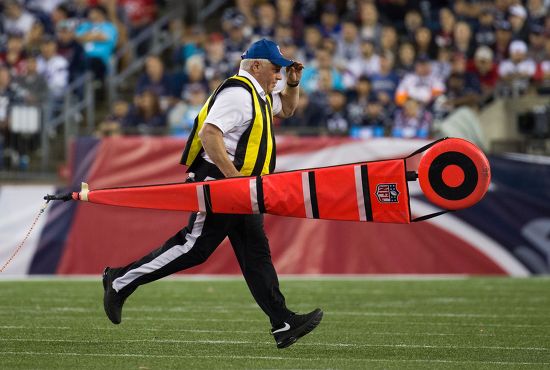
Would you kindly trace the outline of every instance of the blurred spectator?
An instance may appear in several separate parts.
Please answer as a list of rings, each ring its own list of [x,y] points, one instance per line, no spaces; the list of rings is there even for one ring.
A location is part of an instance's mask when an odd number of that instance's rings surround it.
[[[550,35],[550,11],[549,14],[547,14],[544,20],[543,26],[544,28],[544,32],[546,36]]]
[[[302,91],[300,94],[299,101],[293,116],[283,119],[280,126],[287,127],[292,127],[296,128],[301,127],[314,128],[318,128],[326,122],[326,116],[325,109],[316,100],[311,98],[309,95]],[[317,130],[311,133],[318,134]]]
[[[74,22],[67,20],[58,22],[56,30],[58,50],[58,53],[68,61],[69,65],[69,81],[72,82],[84,72],[85,68],[85,53],[81,44],[76,39],[74,31],[75,26]]]
[[[481,12],[478,19],[478,26],[475,32],[474,40],[477,45],[485,45],[491,47],[495,44],[496,36],[494,11],[489,8],[484,8]]]
[[[180,95],[181,98],[185,99],[186,96],[188,96],[190,89],[196,85],[202,88],[206,91],[208,90],[208,83],[205,77],[205,67],[203,61],[201,57],[196,55],[188,59],[185,66],[185,72],[183,84]]]
[[[255,3],[254,1],[246,0],[235,0],[235,8],[231,8],[236,12],[242,14],[245,18],[245,23],[253,27],[255,26],[257,21],[257,17],[254,11],[254,7]],[[255,2],[258,3],[260,2]]]
[[[509,48],[510,58],[503,61],[499,64],[498,70],[499,76],[502,81],[502,87],[500,93],[506,95],[511,95],[515,96],[523,94],[527,92],[530,86],[531,79],[534,77],[536,70],[536,63],[531,59],[527,57],[527,47],[526,43],[520,40],[516,40],[511,43]]]
[[[495,61],[498,63],[508,58],[508,51],[509,45],[512,39],[512,31],[511,26],[509,22],[504,20],[496,23],[495,44],[494,48],[495,54]]]
[[[16,0],[4,0],[4,7],[2,17],[3,29],[5,33],[10,34],[18,33],[25,35],[29,33],[32,26],[35,23],[36,19],[33,15],[26,10],[20,2]]]
[[[278,22],[280,23],[289,25],[293,32],[293,37],[294,41],[302,40],[304,31],[304,22],[302,17],[300,13],[295,10],[295,0],[276,0],[277,16]]]
[[[275,7],[270,3],[262,3],[256,7],[256,25],[253,30],[254,36],[258,38],[272,38],[275,36],[275,32],[276,18],[277,16]]]
[[[187,59],[195,55],[203,55],[205,52],[205,47],[207,43],[205,39],[204,31],[202,27],[198,25],[192,25],[185,28],[181,36],[181,45],[176,52],[176,61],[179,66],[183,67]],[[222,38],[223,41],[223,35]]]
[[[473,23],[473,22],[479,15],[481,11],[483,3],[479,1],[475,0],[456,0],[452,2],[453,6],[453,10],[457,17],[469,23]],[[503,0],[507,2],[510,0]]]
[[[336,90],[331,90],[328,97],[329,108],[327,113],[326,124],[329,133],[334,134],[340,135],[347,134],[349,129],[349,124],[346,113],[346,97],[342,91]]]
[[[508,19],[511,25],[512,31],[512,38],[515,40],[521,40],[527,42],[528,38],[528,34],[527,13],[526,9],[520,4],[516,4],[509,7],[509,15]]]
[[[322,108],[325,114],[328,114],[328,98],[329,94],[333,89],[333,71],[329,68],[320,68],[317,72],[317,88],[309,93],[311,101],[315,102],[315,104]]]
[[[328,70],[330,78],[330,83],[331,89],[344,90],[343,78],[340,72],[333,66],[333,62],[331,54],[325,48],[319,48],[316,52],[316,57],[311,66],[304,69],[302,76],[301,83],[302,87],[306,93],[311,93],[319,88],[320,84],[320,70]]]
[[[187,138],[192,130],[195,119],[197,117],[205,102],[207,97],[207,92],[204,86],[199,84],[193,84],[187,91],[183,101],[181,101],[168,113],[168,123],[170,135],[183,138]]]
[[[418,7],[418,1],[412,0],[405,1],[397,0],[391,0],[387,1],[383,0],[384,1],[376,1],[377,7],[381,16],[384,22],[394,24],[398,28],[400,33],[404,33],[405,31],[404,21],[406,14],[411,8]],[[365,2],[369,2],[371,0],[364,0]]]
[[[14,78],[13,85],[14,88],[17,93],[17,100],[25,104],[38,106],[46,102],[48,94],[48,84],[44,76],[38,72],[38,61],[36,56],[32,55],[26,59],[26,74]]]
[[[542,26],[537,24],[533,24],[530,28],[529,37],[528,36],[529,42],[528,57],[538,63],[540,63],[544,58],[546,53],[545,50],[545,41],[544,30]]]
[[[351,125],[358,126],[362,125],[364,117],[369,101],[373,96],[372,85],[371,81],[367,75],[360,76],[354,89],[350,95],[347,105],[347,117]]]
[[[388,109],[385,109],[384,103],[375,97],[371,97],[367,106],[365,114],[363,118],[363,127],[367,127],[369,129],[366,133],[370,134],[372,130],[372,134],[369,136],[380,137],[384,136],[386,127],[390,126],[392,121]]]
[[[453,51],[460,53],[464,55],[468,58],[472,57],[475,50],[475,46],[473,40],[471,27],[467,22],[460,21],[455,24],[454,34]]]
[[[24,41],[22,33],[15,33],[9,34],[5,51],[0,52],[0,63],[7,67],[13,76],[18,76],[23,75],[26,71],[26,64],[24,46]]]
[[[295,43],[290,41],[291,40],[288,40],[281,42],[280,46],[281,52],[285,57],[286,58],[292,60],[303,60],[301,52]]]
[[[128,19],[130,28],[129,31],[131,37],[134,37],[153,23],[157,17],[158,9],[157,2],[154,0],[118,0],[118,4],[123,8],[124,12]]]
[[[420,56],[415,63],[415,69],[414,73],[409,73],[403,78],[398,86],[395,97],[395,101],[398,106],[402,106],[406,102],[412,99],[426,106],[435,100],[435,98],[445,92],[445,87],[443,81],[431,74],[430,59],[426,56]]]
[[[397,55],[399,45],[398,42],[398,38],[397,31],[395,27],[391,25],[386,25],[382,27],[380,43],[379,54],[381,55],[390,53],[394,55]]]
[[[380,56],[376,52],[374,42],[371,40],[365,40],[361,42],[361,53],[359,57],[354,59],[349,63],[348,69],[349,73],[346,76],[346,80],[344,81],[346,88],[349,88],[355,84],[359,76],[364,75],[371,76],[380,71]]]
[[[452,53],[450,48],[439,48],[437,52],[437,58],[432,64],[432,74],[440,79],[444,81],[448,78],[451,72],[451,67]]]
[[[304,55],[304,62],[306,65],[311,63],[315,58],[316,50],[321,46],[322,40],[322,36],[318,28],[314,26],[306,26],[304,33],[304,44],[302,48]]]
[[[455,16],[449,8],[442,8],[439,12],[439,23],[440,27],[435,36],[434,41],[438,48],[448,48],[452,45],[453,41],[453,33],[456,20]]]
[[[495,13],[495,19],[498,20],[505,20],[508,13],[508,10],[511,3],[511,0],[495,0],[493,5],[492,6]]]
[[[45,36],[40,47],[41,52],[37,59],[38,69],[39,73],[45,77],[50,91],[55,100],[60,100],[63,96],[68,83],[69,73],[67,60],[58,54],[56,40],[50,36]]]
[[[451,73],[452,73],[464,76],[465,82],[464,90],[469,91],[473,91],[477,93],[481,92],[480,82],[476,74],[469,72],[467,68],[467,60],[465,55],[457,53],[452,56]]]
[[[477,110],[480,102],[480,91],[476,89],[468,80],[466,73],[452,72],[447,81],[445,94],[440,96],[436,100],[434,109],[438,118],[443,118],[454,111],[461,107],[466,107]]]
[[[289,24],[277,23],[275,29],[275,35],[273,39],[278,45],[280,45],[284,43],[294,43],[293,32],[293,31]]]
[[[380,103],[388,109],[391,109],[392,105],[394,104],[395,92],[400,81],[399,77],[394,70],[394,58],[392,54],[382,54],[380,57],[380,71],[371,75],[372,88],[373,94]]]
[[[106,118],[98,125],[98,129],[96,134],[101,137],[118,136],[122,134],[122,128],[129,112],[129,105],[126,101],[122,100],[118,100],[113,103],[112,110]]]
[[[532,24],[543,25],[545,21],[545,17],[547,16],[548,12],[548,8],[550,4],[544,0],[527,0],[526,6],[527,6],[529,22]]]
[[[51,12],[50,19],[52,23],[53,28],[57,30],[59,24],[64,21],[68,21],[70,18],[70,10],[68,5],[64,3],[61,3],[56,6]]]
[[[36,21],[32,26],[31,29],[27,35],[26,40],[26,49],[28,53],[34,54],[40,51],[41,44],[44,37],[49,37],[50,35],[45,32],[45,27],[40,21]]]
[[[49,15],[61,4],[66,0],[25,0],[24,3],[26,9],[28,10],[43,22],[47,24],[44,25],[47,27],[48,31],[52,30],[51,26],[51,21]]]
[[[11,106],[15,100],[16,94],[11,85],[11,77],[8,69],[4,66],[0,65],[0,169],[6,165],[11,166],[19,159],[14,157],[17,153],[11,148],[13,140],[9,130],[9,114]]]
[[[396,72],[401,80],[405,75],[414,71],[414,67],[416,55],[415,49],[412,43],[408,42],[405,42],[400,44],[398,51],[398,59],[396,65]]]
[[[357,138],[369,138],[375,136],[383,136],[387,118],[386,111],[381,103],[370,91],[370,82],[366,76],[362,76],[358,84],[355,95],[347,107],[347,115],[350,126],[350,136]]]
[[[338,12],[336,6],[333,4],[329,3],[324,6],[320,16],[319,29],[323,38],[332,38],[336,39],[340,33],[341,29]]]
[[[249,40],[244,31],[246,23],[246,18],[242,14],[238,13],[228,20],[228,36],[225,40],[225,49],[228,59],[232,65],[236,67],[240,63],[242,52],[248,48]]]
[[[145,73],[141,75],[137,83],[136,88],[135,95],[140,95],[147,91],[149,91],[155,94],[159,100],[161,110],[164,112],[175,103],[176,94],[173,78],[165,72],[165,68],[163,62],[160,57],[151,55],[147,57],[145,61]]]
[[[496,63],[494,63],[493,51],[487,46],[481,46],[476,50],[473,61],[468,65],[468,71],[476,75],[480,82],[481,91],[483,96],[483,102],[489,97],[492,96],[496,87],[498,79],[498,71]]]
[[[204,63],[205,67],[205,78],[209,80],[216,75],[220,75],[224,77],[229,77],[234,71],[233,65],[227,58],[225,54],[224,43],[223,44],[224,39],[222,34],[218,33],[213,33],[209,35],[206,45],[206,51]]]
[[[379,21],[379,14],[377,9],[374,3],[370,2],[366,2],[362,1],[359,5],[359,10],[360,20],[361,24],[360,35],[362,39],[376,40],[377,44],[376,46],[379,46],[378,42],[381,40],[382,27]]]
[[[94,5],[104,8],[106,12],[106,16],[105,20],[113,25],[116,30],[116,37],[114,49],[121,48],[127,44],[129,39],[129,27],[130,29],[128,18],[125,10],[118,0],[94,0],[98,2]],[[150,46],[150,38],[147,38],[142,41],[138,42],[134,50],[138,56],[144,55]],[[119,59],[119,66],[123,67],[127,65],[132,57],[131,53],[127,52]]]
[[[84,21],[86,18],[88,14],[89,10],[89,0],[73,0],[70,4],[70,9],[73,17],[79,21]]]
[[[325,49],[329,52],[332,57],[336,54],[336,48],[337,44],[336,43],[336,39],[331,37],[325,37],[322,41],[322,45],[321,47]]]
[[[105,76],[109,69],[111,57],[113,56],[117,42],[118,34],[115,25],[107,20],[107,12],[105,8],[100,6],[96,6],[89,9],[87,20],[82,23],[77,27],[76,32],[77,39],[84,47],[87,60],[87,65],[94,74],[96,80],[104,80]]]
[[[428,138],[433,120],[432,114],[424,107],[423,102],[419,102],[409,96],[403,104],[402,108],[397,111],[394,119],[394,123],[391,129],[391,134],[393,137],[412,138]]]
[[[141,94],[134,97],[134,104],[131,106],[123,124],[124,132],[146,134],[159,134],[164,133],[164,129],[166,126],[166,118],[161,110],[159,100],[154,92],[145,89]]]
[[[337,40],[337,45],[335,59],[338,68],[344,68],[353,60],[359,58],[361,53],[360,48],[360,43],[357,26],[352,20],[345,20],[342,24],[342,31]]]
[[[417,55],[428,55],[432,60],[436,58],[437,51],[437,47],[432,38],[432,34],[429,28],[425,27],[421,27],[416,30],[414,36],[414,40],[416,52]]]
[[[416,32],[419,28],[423,26],[423,21],[421,13],[416,9],[411,9],[405,14],[404,23],[405,31],[404,29],[406,39],[411,42],[414,41]]]
[[[217,74],[215,75],[214,75],[209,79],[208,80],[208,90],[211,95],[221,84],[227,77]]]

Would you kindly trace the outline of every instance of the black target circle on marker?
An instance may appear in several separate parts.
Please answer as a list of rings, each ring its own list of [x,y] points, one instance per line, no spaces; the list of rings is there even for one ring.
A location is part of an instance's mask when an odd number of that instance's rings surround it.
[[[463,139],[449,138],[438,142],[424,152],[418,167],[418,179],[421,188],[427,199],[443,209],[452,210],[464,209],[473,205],[482,199],[488,190],[491,178],[489,162],[483,152],[473,144]]]
[[[469,157],[462,153],[454,151],[439,154],[432,162],[429,167],[428,176],[429,182],[436,194],[445,199],[455,201],[465,199],[475,190],[478,183],[478,173],[474,162]],[[464,179],[460,185],[453,187],[446,184],[443,174],[444,170],[451,165],[457,165],[464,173]]]

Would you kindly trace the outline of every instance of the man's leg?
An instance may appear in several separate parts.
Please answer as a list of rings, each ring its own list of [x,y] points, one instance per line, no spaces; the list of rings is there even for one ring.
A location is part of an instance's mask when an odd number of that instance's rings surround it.
[[[104,273],[103,282],[105,291],[104,298],[104,307],[107,315],[112,322],[116,324],[120,323],[122,306],[126,298],[140,285],[148,283],[182,270],[201,264],[207,259],[226,236],[233,223],[232,216],[200,213],[191,214],[188,226],[177,233],[165,242],[163,246],[140,259],[124,267],[118,268],[106,268]]]
[[[319,308],[307,314],[295,314],[286,307],[285,299],[279,289],[279,284],[276,272],[271,259],[268,241],[263,228],[263,215],[247,215],[241,217],[241,221],[235,223],[229,234],[230,240],[249,288],[258,304],[270,319],[272,326],[272,332],[278,348],[285,348],[295,343],[298,339],[312,331],[321,321],[323,313]]]
[[[272,326],[278,325],[288,319],[293,313],[286,306],[284,297],[279,288],[279,283],[276,271],[272,263],[268,241],[263,228],[263,215],[244,215],[238,216],[240,221],[235,223],[228,235],[241,268],[244,277],[254,298],[260,307],[270,319]]]

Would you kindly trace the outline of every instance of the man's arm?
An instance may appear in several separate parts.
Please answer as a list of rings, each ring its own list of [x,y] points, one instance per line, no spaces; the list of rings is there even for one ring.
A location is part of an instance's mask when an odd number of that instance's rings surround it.
[[[290,66],[286,68],[287,76],[287,85],[280,94],[282,106],[281,111],[276,115],[282,118],[286,118],[292,116],[298,104],[299,96],[299,85],[300,79],[302,75],[303,66],[300,62],[296,62]]]
[[[203,147],[209,157],[225,176],[226,177],[236,177],[241,175],[228,156],[226,150],[223,139],[223,135],[221,130],[213,124],[205,123],[199,132],[199,136],[202,142]]]

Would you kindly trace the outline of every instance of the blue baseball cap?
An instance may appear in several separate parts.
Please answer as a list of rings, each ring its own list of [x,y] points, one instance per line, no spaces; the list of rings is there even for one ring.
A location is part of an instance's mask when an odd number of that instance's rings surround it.
[[[292,65],[294,62],[291,60],[285,58],[281,53],[279,46],[274,42],[270,40],[265,39],[261,39],[251,45],[247,51],[241,55],[241,59],[266,59],[270,61],[270,62],[279,66],[286,67]]]

